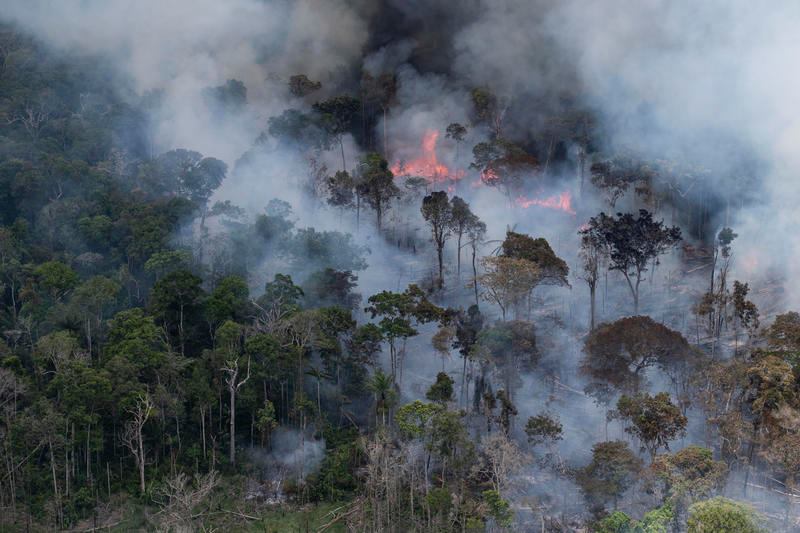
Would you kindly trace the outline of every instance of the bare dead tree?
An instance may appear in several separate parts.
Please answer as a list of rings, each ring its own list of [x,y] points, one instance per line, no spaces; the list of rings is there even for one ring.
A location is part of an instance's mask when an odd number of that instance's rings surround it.
[[[181,530],[191,531],[195,529],[193,523],[204,515],[206,511],[198,509],[218,484],[219,480],[217,472],[213,470],[204,475],[196,474],[193,479],[184,473],[180,473],[166,480],[163,486],[157,490],[154,498],[161,508],[159,512],[162,516],[158,525],[168,531]]]
[[[139,396],[134,406],[126,411],[133,417],[125,426],[121,435],[122,442],[131,452],[134,458],[139,471],[140,485],[140,491],[143,493],[146,487],[145,482],[145,454],[143,440],[143,428],[152,413],[154,406],[152,399],[148,393],[144,393]]]
[[[235,465],[235,406],[236,396],[239,390],[250,378],[250,357],[248,357],[246,375],[243,379],[239,380],[239,359],[236,358],[226,361],[221,370],[227,374],[225,378],[229,393],[230,403],[230,443],[229,458],[231,465]]]
[[[522,450],[502,432],[496,432],[487,437],[482,444],[482,460],[476,467],[477,471],[490,479],[494,490],[500,495],[505,494],[511,483],[514,475],[522,469],[524,465],[530,462],[531,457]]]
[[[23,108],[7,116],[6,121],[8,125],[16,123],[20,123],[34,143],[38,141],[41,129],[50,119],[51,113],[45,101],[25,104]]]

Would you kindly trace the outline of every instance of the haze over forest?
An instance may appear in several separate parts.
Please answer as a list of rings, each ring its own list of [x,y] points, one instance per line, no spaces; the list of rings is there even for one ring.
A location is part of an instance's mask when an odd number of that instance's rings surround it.
[[[141,0],[5,0],[0,15],[0,531],[175,531],[739,533],[800,531],[800,236],[796,207],[800,204],[799,5],[795,2],[564,0]]]

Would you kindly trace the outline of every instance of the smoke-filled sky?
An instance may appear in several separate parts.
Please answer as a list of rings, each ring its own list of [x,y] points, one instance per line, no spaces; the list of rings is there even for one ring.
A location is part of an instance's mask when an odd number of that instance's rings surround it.
[[[708,185],[732,206],[714,222],[731,224],[740,236],[734,252],[748,259],[734,263],[735,274],[747,280],[775,268],[786,275],[790,296],[800,268],[794,258],[800,250],[794,207],[800,202],[800,158],[796,146],[800,138],[800,74],[792,61],[800,55],[800,4],[787,0],[758,4],[742,0],[644,0],[636,2],[617,0],[471,0],[459,2],[404,0],[171,0],[89,0],[70,2],[6,1],[0,17],[16,22],[58,50],[106,56],[118,71],[121,86],[138,93],[163,89],[165,99],[158,111],[154,135],[159,151],[184,146],[224,160],[232,167],[264,127],[267,118],[297,104],[285,88],[288,77],[299,72],[322,82],[325,95],[349,91],[361,71],[397,73],[401,86],[386,127],[394,151],[402,152],[430,129],[443,129],[448,122],[466,120],[469,88],[486,85],[507,98],[527,97],[507,120],[515,131],[535,128],[566,94],[598,115],[606,151],[630,147],[655,159],[680,159],[710,169]],[[296,160],[276,156],[247,177],[231,181],[219,193],[247,207],[260,209],[298,170]],[[216,120],[202,104],[201,90],[233,78],[242,80],[248,88],[248,109],[238,117]],[[491,195],[475,200],[495,235],[511,224],[559,224],[560,219],[539,221],[531,210],[511,214]],[[464,149],[457,162],[452,151],[441,155],[447,162],[466,167],[470,151]],[[744,190],[745,177],[752,175],[758,190]],[[351,161],[359,154],[350,139],[346,146]],[[295,192],[280,191],[292,203],[300,202]],[[335,152],[326,163],[336,168]]]

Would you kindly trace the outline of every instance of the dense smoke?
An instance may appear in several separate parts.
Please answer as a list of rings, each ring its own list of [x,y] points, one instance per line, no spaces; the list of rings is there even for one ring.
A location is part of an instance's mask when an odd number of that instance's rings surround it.
[[[74,3],[33,0],[8,3],[1,14],[60,53],[97,57],[110,66],[116,88],[132,102],[158,95],[149,117],[152,156],[177,148],[188,148],[225,161],[229,176],[213,198],[243,207],[251,220],[273,199],[288,201],[294,226],[351,233],[368,266],[358,270],[358,292],[365,298],[382,290],[402,291],[410,283],[433,287],[436,257],[419,212],[419,198],[397,203],[387,216],[386,236],[375,230],[372,212],[341,212],[309,194],[315,179],[355,165],[367,150],[382,151],[394,169],[418,160],[447,169],[443,179],[429,185],[465,197],[488,228],[481,256],[495,253],[508,229],[544,237],[571,268],[570,286],[538,289],[534,301],[541,373],[519,376],[517,403],[520,421],[541,412],[558,412],[568,438],[557,445],[562,459],[572,464],[587,464],[593,442],[626,438],[620,423],[606,421],[606,407],[585,393],[586,380],[577,374],[588,324],[586,286],[579,277],[578,228],[598,212],[610,210],[599,190],[580,181],[577,141],[541,134],[563,110],[589,110],[602,145],[591,147],[598,154],[628,152],[648,161],[683,161],[704,176],[680,192],[682,199],[708,210],[708,224],[700,230],[682,228],[689,244],[709,242],[724,225],[736,230],[731,276],[760,287],[778,279],[785,286],[785,299],[763,302],[770,314],[799,306],[800,244],[794,212],[800,201],[799,110],[800,76],[792,61],[800,55],[800,39],[796,38],[800,4],[782,0],[765,7],[746,1],[480,0],[459,2],[382,0],[85,1]],[[279,146],[274,139],[256,143],[272,118],[291,108],[309,111],[312,100],[289,93],[288,78],[299,73],[322,84],[313,99],[358,92],[361,74],[395,74],[397,87],[389,110],[377,111],[367,139],[345,134],[341,145],[311,156],[299,146]],[[490,87],[504,106],[503,130],[548,161],[542,176],[513,198],[484,183],[471,167],[473,145],[492,136],[487,125],[471,127],[463,144],[445,136],[448,123],[471,123],[471,89]],[[707,274],[689,271],[677,257],[667,257],[651,272],[642,289],[643,311],[688,336],[696,332],[687,311],[707,285]],[[442,368],[461,382],[462,362],[456,353],[442,358],[431,347],[432,324],[407,343],[400,403],[423,397]],[[306,475],[316,471],[325,453],[324,441],[309,440],[298,450],[299,433],[281,428],[271,454],[252,448],[252,458]],[[598,321],[609,321],[631,313],[627,289],[614,274],[599,288]],[[220,114],[207,93],[231,81],[240,80],[246,88],[246,105]],[[442,304],[467,308],[474,300],[465,273],[438,296]],[[259,288],[288,266],[264,256],[249,282]],[[702,440],[704,413],[690,410],[687,443]],[[301,257],[289,266],[298,284],[321,266]],[[647,380],[653,391],[670,388],[667,378],[653,374]],[[614,207],[630,211],[638,205],[630,193]],[[534,478],[550,475],[534,466],[524,473]],[[657,216],[679,225],[666,206]],[[555,501],[553,507],[573,511],[577,504]],[[560,479],[565,491],[578,492],[573,483]],[[523,496],[539,501],[540,487]],[[512,435],[525,439],[521,426]]]

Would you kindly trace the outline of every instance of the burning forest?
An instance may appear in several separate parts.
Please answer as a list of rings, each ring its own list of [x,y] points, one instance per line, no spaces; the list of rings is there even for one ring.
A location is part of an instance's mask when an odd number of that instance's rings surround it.
[[[790,63],[800,52],[795,36],[800,7],[786,0],[763,6],[745,2],[487,0],[414,2],[394,0],[208,0],[161,2],[11,0],[0,16],[0,531],[183,531],[732,533],[800,531],[800,292],[796,284],[800,245],[796,226],[800,77]]]

